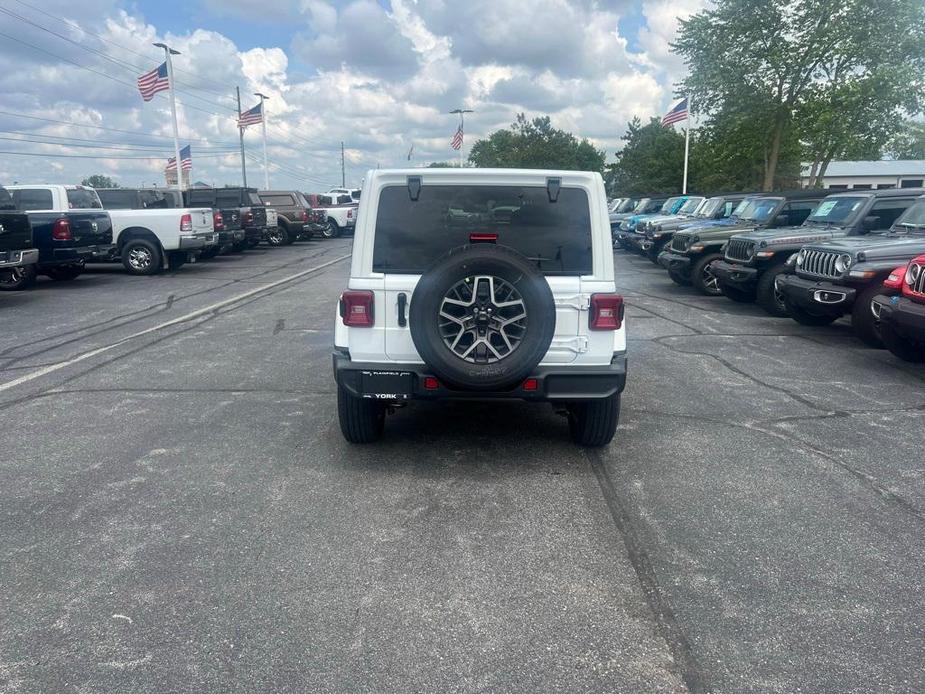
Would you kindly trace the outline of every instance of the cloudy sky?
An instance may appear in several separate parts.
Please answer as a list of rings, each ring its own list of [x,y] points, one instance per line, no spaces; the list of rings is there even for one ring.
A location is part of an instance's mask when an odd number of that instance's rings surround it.
[[[105,173],[124,185],[163,183],[164,159],[173,153],[167,93],[144,104],[134,85],[137,75],[159,64],[162,54],[150,44],[162,40],[181,52],[175,59],[181,144],[192,144],[195,181],[240,184],[241,171],[234,114],[234,87],[240,86],[245,109],[255,103],[253,91],[268,93],[270,187],[317,191],[340,183],[340,142],[345,142],[347,185],[358,185],[368,168],[408,166],[407,155],[413,144],[412,166],[455,157],[449,143],[458,122],[446,112],[461,106],[476,111],[466,121],[466,152],[474,140],[510,123],[518,112],[551,116],[555,125],[589,138],[612,156],[629,118],[661,114],[673,101],[672,85],[683,76],[683,66],[668,50],[679,19],[705,6],[705,0],[302,0],[186,0],[183,4],[159,0],[0,0],[0,182],[76,182],[91,173]],[[245,133],[249,184],[262,186],[262,139],[259,125]]]

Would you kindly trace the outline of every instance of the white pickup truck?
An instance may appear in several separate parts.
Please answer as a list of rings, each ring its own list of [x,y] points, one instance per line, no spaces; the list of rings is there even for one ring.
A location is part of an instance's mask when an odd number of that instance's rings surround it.
[[[139,275],[155,274],[163,269],[177,269],[187,261],[192,253],[217,243],[212,210],[208,208],[177,208],[149,209],[106,209],[112,221],[112,234],[116,249],[113,256],[93,260],[119,260],[129,273]],[[8,187],[42,194],[47,198],[50,193],[51,206],[48,211],[64,212],[78,205],[86,208],[105,209],[95,189],[79,186],[60,185],[20,186]]]
[[[324,238],[336,238],[345,233],[352,233],[355,227],[357,216],[358,204],[348,193],[338,194],[325,193],[306,196],[313,208],[322,210],[326,216],[326,225],[321,233]]]

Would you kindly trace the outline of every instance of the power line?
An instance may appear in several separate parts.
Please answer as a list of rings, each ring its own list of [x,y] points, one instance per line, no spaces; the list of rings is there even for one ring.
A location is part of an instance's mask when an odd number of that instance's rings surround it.
[[[161,156],[157,157],[130,156],[97,154],[92,155],[64,154],[55,154],[54,157],[59,158],[75,158],[92,159],[139,160],[164,161],[166,158]],[[49,153],[41,153],[17,151],[0,151],[0,154],[12,155],[17,156],[49,157]],[[197,156],[204,157],[225,157],[230,155],[227,153],[207,153]]]
[[[0,141],[24,142],[55,146],[79,148],[106,149],[126,151],[131,151],[142,152],[155,150],[163,152],[163,148],[121,146],[97,145],[79,143],[61,142],[51,142],[44,140],[6,137],[0,136]],[[226,153],[233,150],[221,150],[221,153]],[[205,150],[218,152],[220,150]]]

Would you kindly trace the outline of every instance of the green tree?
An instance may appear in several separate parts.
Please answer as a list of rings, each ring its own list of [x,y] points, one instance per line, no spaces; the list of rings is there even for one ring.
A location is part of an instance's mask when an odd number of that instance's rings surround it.
[[[680,91],[693,97],[694,103],[712,119],[729,108],[751,108],[754,120],[769,124],[762,137],[763,189],[770,190],[779,183],[778,168],[782,153],[799,137],[797,122],[820,160],[833,148],[836,152],[848,145],[851,138],[864,137],[849,125],[861,122],[871,103],[863,82],[889,81],[876,90],[881,109],[891,113],[911,107],[921,98],[925,60],[925,5],[919,0],[719,0],[714,6],[683,21],[673,50],[683,56],[690,69],[689,77],[680,85]],[[832,118],[832,108],[852,112],[848,127]]]
[[[621,137],[626,144],[615,156],[616,162],[608,166],[606,177],[608,189],[617,194],[636,195],[655,193],[674,193],[681,190],[683,173],[684,137],[670,128],[662,127],[658,118],[652,118],[644,127],[637,117],[628,124],[627,132]]]
[[[887,153],[895,159],[925,159],[925,122],[910,120],[903,124],[897,131],[885,147]]]
[[[81,185],[96,188],[117,188],[120,186],[113,179],[105,175],[99,174],[94,174],[87,177],[81,181]]]
[[[580,140],[570,133],[553,127],[549,117],[537,117],[529,121],[524,114],[519,114],[510,129],[497,130],[486,139],[478,140],[473,146],[469,156],[469,163],[478,167],[525,168],[545,168],[571,170],[600,171],[604,168],[605,152],[597,149],[586,139]]]

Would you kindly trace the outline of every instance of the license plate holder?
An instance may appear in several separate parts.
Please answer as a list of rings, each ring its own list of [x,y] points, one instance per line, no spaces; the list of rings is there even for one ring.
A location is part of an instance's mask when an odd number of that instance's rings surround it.
[[[411,373],[402,371],[361,371],[360,386],[362,397],[369,399],[386,400],[406,400],[411,398],[413,381]]]

